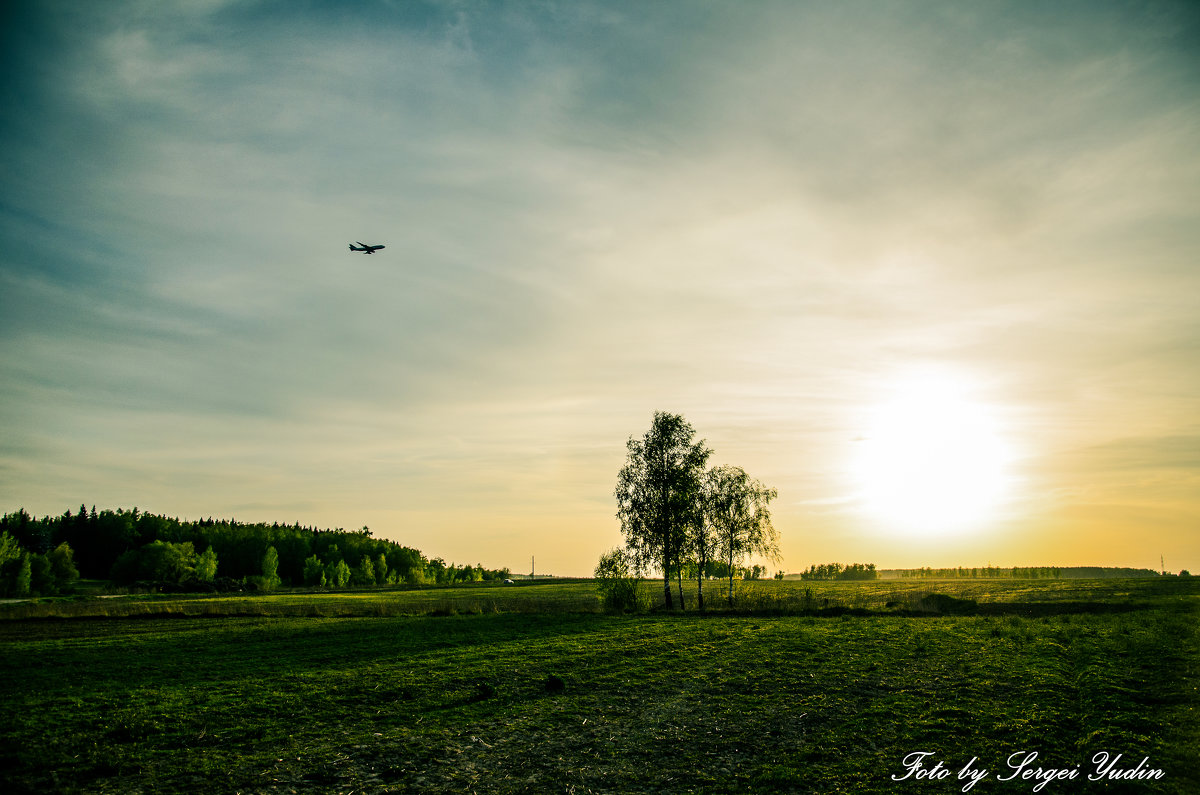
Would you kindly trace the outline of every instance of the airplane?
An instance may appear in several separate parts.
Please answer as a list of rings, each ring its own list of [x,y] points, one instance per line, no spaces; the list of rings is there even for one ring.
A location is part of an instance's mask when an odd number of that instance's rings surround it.
[[[357,241],[361,248],[357,248],[352,244],[349,245],[350,251],[371,254],[378,250],[385,248],[385,245],[369,245],[365,244],[360,241]]]

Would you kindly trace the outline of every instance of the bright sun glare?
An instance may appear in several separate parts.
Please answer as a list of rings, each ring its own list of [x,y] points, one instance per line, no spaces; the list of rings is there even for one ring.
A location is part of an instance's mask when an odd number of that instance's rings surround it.
[[[995,517],[1008,489],[1010,454],[999,433],[991,410],[970,398],[965,382],[945,375],[922,375],[902,381],[889,399],[871,412],[865,437],[859,442],[854,471],[863,505],[873,517],[895,531],[924,536],[967,532]]]

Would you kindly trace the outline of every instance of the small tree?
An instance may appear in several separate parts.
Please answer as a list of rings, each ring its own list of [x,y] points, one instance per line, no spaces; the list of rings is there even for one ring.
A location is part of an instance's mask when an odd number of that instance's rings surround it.
[[[278,571],[279,559],[278,554],[274,546],[268,546],[264,554],[262,561],[262,575],[259,583],[261,588],[265,590],[271,590],[279,586],[281,581],[278,575]]]
[[[18,541],[6,531],[0,532],[0,566],[10,561],[14,561],[19,559],[22,551]]]
[[[318,556],[314,554],[304,561],[303,574],[303,580],[305,584],[309,586],[324,587],[327,581],[325,569]]]
[[[20,561],[15,580],[14,591],[15,596],[23,597],[31,595],[32,581],[32,570],[31,557],[28,552],[21,552]]]
[[[344,560],[339,560],[333,568],[333,575],[330,579],[330,583],[336,587],[343,588],[347,586],[351,579],[351,570]]]
[[[703,582],[720,550],[719,543],[721,537],[718,524],[726,495],[724,471],[729,468],[713,468],[704,473],[699,494],[699,514],[696,521],[691,524],[688,540],[689,550],[694,559],[695,574],[697,581],[697,605],[700,610],[704,609]]]
[[[118,557],[112,567],[109,577],[116,583],[130,584],[140,580],[167,586],[176,586],[189,580],[194,574],[197,559],[192,542],[174,543],[156,540],[139,548],[129,550]]]
[[[74,563],[73,551],[67,543],[63,542],[48,554],[48,557],[53,575],[59,588],[65,590],[69,590],[79,578],[80,574]]]
[[[640,581],[631,557],[622,549],[614,549],[601,555],[594,573],[597,588],[605,608],[615,612],[635,612],[644,608],[645,602],[640,586]]]
[[[57,594],[59,590],[57,582],[53,574],[51,564],[46,555],[34,554],[30,556],[31,576],[31,594],[37,596],[44,596]]]
[[[218,559],[215,551],[210,545],[205,551],[198,556],[196,563],[194,572],[196,579],[202,582],[212,582],[216,577],[218,566]]]
[[[368,556],[364,555],[361,559],[359,565],[353,574],[353,579],[355,584],[367,586],[376,584],[375,573],[373,562]]]
[[[758,554],[773,560],[778,560],[778,546],[777,535],[770,519],[769,503],[777,496],[777,492],[752,479],[739,467],[720,467],[713,476],[713,496],[708,505],[711,520],[717,535],[718,551],[727,567],[729,580],[728,601],[732,607],[735,570],[748,555]]]
[[[386,557],[384,553],[380,553],[374,562],[375,576],[376,583],[383,584],[390,582],[388,578],[388,566]]]

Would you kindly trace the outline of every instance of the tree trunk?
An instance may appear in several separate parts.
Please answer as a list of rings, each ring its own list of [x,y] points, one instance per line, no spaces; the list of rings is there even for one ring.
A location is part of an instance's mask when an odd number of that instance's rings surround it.
[[[677,578],[679,594],[680,609],[685,610],[685,602],[682,587],[682,564],[677,571]]]
[[[670,569],[671,553],[669,536],[665,531],[663,534],[663,548],[662,567],[664,580],[665,608],[670,611],[673,607],[673,600],[670,587]]]
[[[729,575],[728,602],[731,608],[733,605],[734,572],[733,563],[733,558],[731,553],[728,563],[729,567],[728,571]]]
[[[665,608],[670,611],[673,607],[673,603],[670,586],[670,571],[672,558],[670,521],[660,515],[657,525],[662,537],[664,587],[665,597]],[[659,511],[664,511],[668,503],[668,490],[666,484],[660,481],[659,488]],[[661,472],[667,472],[666,449],[659,450]]]

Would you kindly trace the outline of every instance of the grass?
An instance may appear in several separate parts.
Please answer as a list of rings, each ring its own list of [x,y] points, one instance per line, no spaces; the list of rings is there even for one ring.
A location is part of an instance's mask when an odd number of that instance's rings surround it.
[[[1104,749],[1136,764],[1144,755],[1167,775],[1159,781],[1116,782],[1107,792],[1198,792],[1200,648],[1196,622],[1200,590],[1187,581],[762,584],[745,587],[737,613],[613,616],[598,613],[584,583],[361,594],[289,594],[221,599],[90,600],[56,604],[107,607],[119,603],[213,609],[210,615],[163,612],[136,620],[0,620],[0,789],[6,792],[616,792],[960,792],[955,782],[891,782],[905,753],[928,749],[956,771],[974,756],[993,773],[971,792],[1029,792],[1032,783],[995,781],[1010,753],[1037,750],[1040,764],[1088,769],[1090,756]],[[349,617],[292,615],[306,603],[359,612]],[[1094,791],[1099,784],[1054,781],[1041,792]],[[217,615],[257,604],[267,615]],[[386,603],[414,614],[371,614]],[[552,676],[563,680],[561,693],[546,687]]]
[[[394,588],[334,591],[302,589],[217,595],[141,594],[100,594],[93,587],[80,596],[0,603],[0,619],[180,616],[346,617],[361,616],[442,615],[512,612],[527,613],[600,612],[601,604],[591,580],[519,581],[515,584],[479,583],[449,587]],[[1178,592],[1189,593],[1193,590],[1186,579],[1103,581],[1073,580],[883,580],[860,582],[759,581],[735,582],[734,605],[727,605],[727,583],[709,580],[704,587],[707,611],[721,613],[839,615],[845,612],[894,614],[999,613],[1014,612],[1025,615],[1134,610]],[[662,581],[645,580],[641,585],[651,603],[662,605]],[[696,582],[684,582],[684,598],[689,609],[696,609]],[[672,584],[672,593],[678,598],[677,585]]]
[[[215,595],[143,594],[96,595],[23,601],[0,605],[0,619],[61,618],[218,616],[329,617],[469,614],[508,612],[594,612],[599,609],[599,601],[590,580],[540,581],[510,585],[484,583],[446,587],[354,589],[341,591],[297,589],[265,593],[257,592]]]

